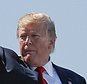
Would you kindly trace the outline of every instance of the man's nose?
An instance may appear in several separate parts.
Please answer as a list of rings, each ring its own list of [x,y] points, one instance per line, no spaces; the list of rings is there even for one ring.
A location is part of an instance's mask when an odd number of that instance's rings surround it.
[[[28,36],[26,38],[26,43],[31,44],[32,44],[31,38]]]

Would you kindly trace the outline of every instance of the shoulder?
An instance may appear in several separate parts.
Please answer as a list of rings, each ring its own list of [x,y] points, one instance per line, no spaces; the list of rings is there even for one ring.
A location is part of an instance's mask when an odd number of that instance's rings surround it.
[[[54,64],[53,65],[54,68],[60,77],[62,74],[64,78],[65,77],[67,80],[76,82],[77,84],[79,81],[79,84],[86,84],[86,82],[84,78],[85,77],[83,77],[71,70],[58,66]]]
[[[18,55],[15,53],[16,52],[11,49],[3,47],[0,46],[0,56],[2,59],[3,61],[4,57],[6,57],[10,56],[15,58],[16,57],[17,59]]]

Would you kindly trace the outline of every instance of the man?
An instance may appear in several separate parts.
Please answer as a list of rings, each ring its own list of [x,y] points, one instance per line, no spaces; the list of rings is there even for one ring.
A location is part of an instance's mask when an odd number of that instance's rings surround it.
[[[50,55],[53,51],[55,47],[55,42],[56,38],[55,27],[53,22],[49,16],[45,14],[41,13],[31,13],[26,15],[21,18],[20,18],[17,30],[17,35],[20,45],[21,58],[12,50],[6,48],[0,47],[0,84],[86,84],[85,79],[77,74],[69,70],[59,67],[52,63],[50,59]]]
[[[21,18],[20,19],[18,25],[17,31],[17,35],[19,42],[20,46],[21,60],[23,60],[28,67],[32,70],[35,75],[35,78],[40,82],[43,80],[45,80],[45,83],[44,84],[86,84],[85,79],[79,75],[75,73],[74,72],[67,69],[62,68],[58,66],[57,66],[51,62],[50,58],[50,54],[54,51],[56,38],[57,38],[55,31],[55,27],[54,23],[48,15],[41,13],[34,12],[26,15]],[[39,72],[38,72],[37,68],[39,67],[40,68],[44,68],[45,70],[43,72],[39,73],[41,70],[39,68]],[[44,83],[40,83],[42,84]],[[42,77],[42,80],[41,79]]]

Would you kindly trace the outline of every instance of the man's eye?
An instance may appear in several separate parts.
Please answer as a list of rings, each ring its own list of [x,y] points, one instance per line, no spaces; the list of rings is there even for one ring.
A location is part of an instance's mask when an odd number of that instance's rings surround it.
[[[37,37],[41,37],[38,35],[33,35],[31,36],[36,38]]]
[[[20,36],[20,38],[24,40],[25,38],[26,40],[26,36]]]

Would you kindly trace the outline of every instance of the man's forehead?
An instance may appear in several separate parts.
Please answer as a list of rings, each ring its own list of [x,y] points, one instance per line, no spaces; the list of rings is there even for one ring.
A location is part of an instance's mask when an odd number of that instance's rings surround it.
[[[46,27],[45,27],[42,25],[26,25],[25,27],[25,25],[21,27],[20,30],[22,31],[26,31],[37,32],[44,31],[45,30],[46,32]]]
[[[34,33],[38,31],[37,29],[27,28],[21,28],[20,31],[23,32],[29,32]]]

